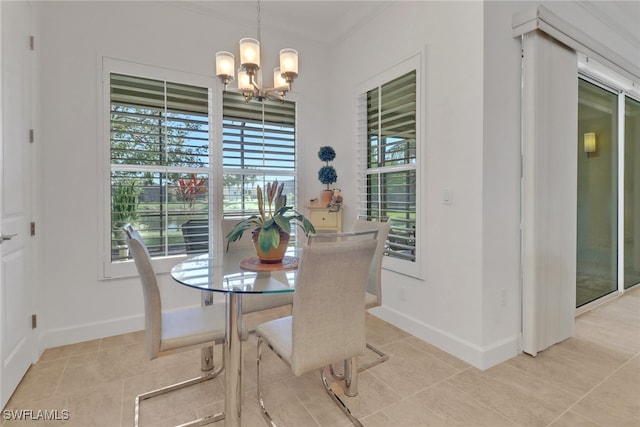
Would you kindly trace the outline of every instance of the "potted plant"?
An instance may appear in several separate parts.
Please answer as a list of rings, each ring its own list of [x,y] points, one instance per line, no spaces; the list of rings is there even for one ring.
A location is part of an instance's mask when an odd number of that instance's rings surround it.
[[[208,240],[209,230],[208,217],[200,217],[202,214],[207,215],[207,211],[200,211],[198,216],[194,218],[192,216],[197,213],[197,203],[199,199],[205,198],[208,188],[208,183],[206,178],[198,178],[196,174],[192,173],[189,179],[180,179],[175,181],[175,191],[176,195],[183,203],[184,209],[187,213],[188,217],[187,221],[181,224],[181,229],[187,254],[204,252],[208,252]]]
[[[321,192],[319,203],[324,206],[328,206],[331,202],[333,193],[329,186],[337,181],[337,174],[335,168],[328,163],[334,160],[336,156],[335,150],[329,146],[324,146],[319,149],[318,155],[319,159],[325,162],[325,165],[321,167],[318,173],[318,178],[321,183],[326,185],[326,189]]]
[[[281,263],[289,241],[292,221],[301,227],[306,235],[310,233],[315,233],[315,228],[307,218],[290,207],[286,206],[286,195],[282,195],[284,184],[275,181],[266,185],[266,192],[263,196],[262,188],[257,186],[258,215],[253,215],[239,222],[226,236],[228,240],[227,251],[230,243],[239,240],[245,231],[252,229],[252,236],[258,257],[262,263]]]
[[[139,215],[137,211],[139,201],[140,189],[137,185],[136,180],[132,180],[128,182],[124,182],[120,185],[116,184],[112,187],[111,202],[112,209],[111,216],[112,232],[115,243],[115,247],[119,252],[121,258],[128,258],[128,249],[126,241],[126,235],[123,228],[126,224],[138,219]]]
[[[191,173],[189,180],[181,179],[177,180],[175,184],[176,186],[175,191],[177,195],[188,209],[190,213],[194,213],[197,200],[206,194],[208,187],[206,178],[198,179],[196,173]]]

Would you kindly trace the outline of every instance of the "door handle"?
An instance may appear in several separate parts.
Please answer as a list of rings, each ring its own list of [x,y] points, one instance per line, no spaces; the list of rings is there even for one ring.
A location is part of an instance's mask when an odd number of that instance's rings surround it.
[[[8,235],[2,234],[0,234],[0,244],[1,244],[5,241],[10,240],[14,237],[17,236],[17,233]]]

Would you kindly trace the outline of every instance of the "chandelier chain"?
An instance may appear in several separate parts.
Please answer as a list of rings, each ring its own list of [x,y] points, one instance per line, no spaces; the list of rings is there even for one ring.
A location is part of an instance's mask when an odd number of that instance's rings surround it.
[[[259,43],[262,43],[261,36],[261,4],[260,0],[258,0],[257,3],[257,39]]]

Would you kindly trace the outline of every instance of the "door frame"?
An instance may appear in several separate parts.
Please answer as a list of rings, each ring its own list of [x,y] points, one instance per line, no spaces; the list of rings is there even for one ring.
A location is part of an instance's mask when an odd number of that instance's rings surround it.
[[[34,85],[34,54],[30,38],[33,25],[33,11],[31,2],[0,2],[0,22],[12,22],[10,26],[1,25],[0,44],[2,48],[0,58],[0,163],[3,172],[0,176],[0,233],[18,235],[0,246],[0,289],[2,296],[0,303],[0,401],[2,408],[6,405],[30,366],[37,361],[39,354],[38,339],[32,317],[36,312],[36,278],[38,273],[32,266],[37,265],[33,238],[30,231],[30,222],[33,217],[33,146],[30,142],[33,127],[34,107],[33,91]],[[17,180],[22,186],[14,186],[22,199],[13,206],[11,216],[7,214],[9,196],[5,193],[8,185],[5,175],[6,163],[15,160],[6,156],[8,151],[19,154],[18,164],[12,166],[12,181]],[[8,301],[7,290],[19,297],[20,301]],[[16,99],[20,100],[10,112],[14,115],[10,118],[8,104]],[[7,348],[8,330],[16,333],[8,339],[12,339],[12,348]],[[10,316],[6,307],[12,304],[18,307]],[[9,66],[16,67],[11,74],[7,72]],[[9,320],[22,325],[8,324]],[[12,87],[10,95],[5,90]],[[10,150],[16,147],[21,151]],[[10,262],[13,268],[7,268]]]

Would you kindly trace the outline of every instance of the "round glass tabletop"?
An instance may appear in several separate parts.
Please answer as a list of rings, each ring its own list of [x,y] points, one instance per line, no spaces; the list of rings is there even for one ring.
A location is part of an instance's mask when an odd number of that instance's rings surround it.
[[[202,290],[217,292],[251,294],[293,292],[295,288],[295,279],[297,270],[292,259],[297,259],[297,251],[293,249],[287,253],[287,259],[281,268],[272,264],[263,269],[256,268],[251,258],[255,256],[255,251],[251,248],[244,248],[240,249],[233,249],[218,256],[211,254],[204,254],[190,258],[179,263],[171,269],[171,277],[182,285]]]

